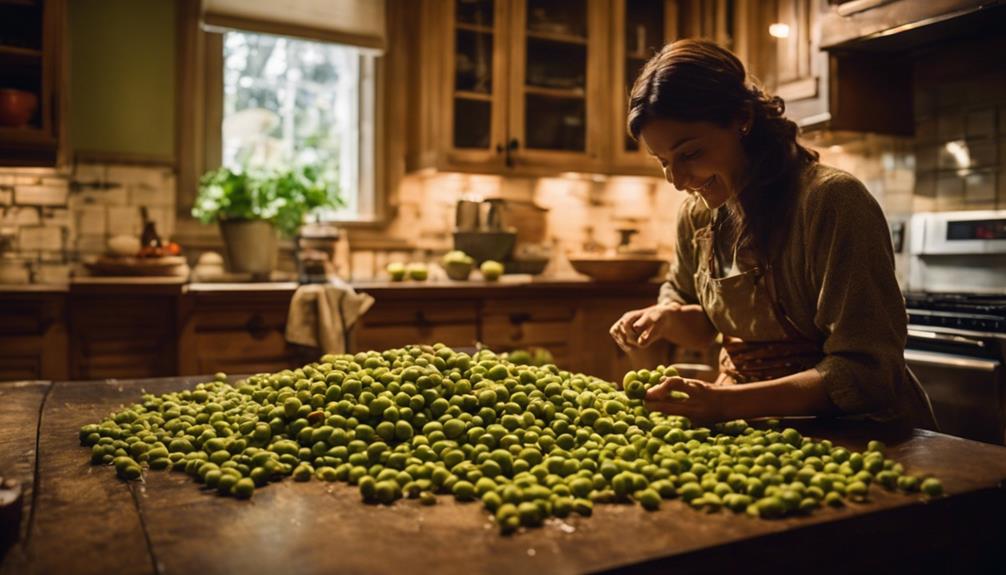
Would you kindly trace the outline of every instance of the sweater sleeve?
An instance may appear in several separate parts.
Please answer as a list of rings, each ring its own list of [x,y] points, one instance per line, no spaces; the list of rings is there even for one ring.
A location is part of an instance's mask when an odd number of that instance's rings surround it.
[[[844,413],[866,413],[882,410],[895,405],[898,378],[904,374],[904,349],[907,336],[907,316],[902,295],[895,276],[893,252],[887,222],[880,206],[857,179],[845,173],[838,173],[817,184],[817,189],[810,191],[805,208],[805,245],[808,249],[807,272],[818,299],[814,321],[817,327],[824,335],[823,350],[825,357],[816,367],[823,377],[824,386],[831,400]]]
[[[665,281],[660,288],[658,303],[663,304],[674,302],[684,305],[698,303],[694,282],[694,275],[696,266],[693,241],[695,226],[693,219],[696,201],[694,197],[689,197],[682,204],[678,214],[676,256],[671,265]]]

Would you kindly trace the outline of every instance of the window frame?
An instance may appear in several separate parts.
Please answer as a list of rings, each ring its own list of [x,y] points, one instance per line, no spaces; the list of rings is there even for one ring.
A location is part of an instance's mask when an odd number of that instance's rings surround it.
[[[370,153],[359,153],[359,181],[369,177],[373,192],[367,197],[361,195],[358,210],[360,217],[351,219],[332,218],[323,220],[343,228],[382,228],[389,222],[387,160],[385,133],[386,120],[385,87],[387,55],[379,49],[352,44],[353,37],[342,38],[338,36],[276,23],[238,20],[222,25],[209,26],[202,21],[201,13],[190,7],[179,21],[179,45],[185,47],[179,59],[179,81],[191,98],[182,98],[180,119],[187,128],[179,142],[178,216],[180,220],[192,220],[190,211],[196,197],[199,177],[206,171],[220,166],[222,162],[222,134],[224,83],[223,33],[230,30],[285,36],[302,40],[346,44],[373,53],[361,57],[361,76],[369,75],[361,86],[359,117],[372,114],[369,131],[366,125],[361,125],[360,138]]]

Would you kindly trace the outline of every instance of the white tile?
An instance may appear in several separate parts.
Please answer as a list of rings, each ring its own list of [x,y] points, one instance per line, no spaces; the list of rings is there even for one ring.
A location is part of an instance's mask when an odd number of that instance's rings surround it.
[[[19,185],[15,187],[15,203],[22,205],[66,205],[68,194],[68,188],[64,186]]]
[[[90,183],[97,182],[102,182],[107,180],[107,167],[102,164],[77,164],[72,175],[73,180],[79,182],[86,182]]]
[[[19,231],[18,245],[18,249],[25,251],[37,250],[44,251],[58,251],[63,249],[63,238],[64,228],[57,226],[32,226],[30,227],[21,227]]]
[[[144,185],[150,188],[159,188],[164,185],[165,177],[171,174],[170,170],[162,168],[154,168],[139,166],[118,166],[114,165],[107,168],[107,181],[127,185]]]
[[[965,132],[968,137],[982,137],[993,136],[996,132],[996,111],[994,107],[969,111],[966,117]]]
[[[57,284],[68,283],[72,267],[68,264],[61,264],[45,263],[37,266],[35,282],[45,284]]]
[[[4,210],[0,222],[5,225],[22,226],[31,226],[40,224],[40,217],[38,209],[33,207],[14,207]]]
[[[105,189],[86,189],[73,193],[70,197],[70,203],[73,208],[82,205],[96,205],[123,206],[128,204],[129,195],[126,186],[117,186]]]
[[[968,175],[965,179],[965,200],[970,207],[994,209],[996,200],[995,176],[995,172],[982,172]]]
[[[137,208],[130,206],[109,206],[107,209],[108,216],[107,225],[107,231],[110,236],[121,235],[130,235],[139,236],[142,231],[142,221],[138,212]]]
[[[106,207],[102,206],[86,206],[76,211],[76,228],[78,233],[83,234],[105,234],[107,229],[106,223],[107,219],[107,214]]]
[[[77,251],[82,254],[89,255],[104,253],[107,244],[107,240],[105,234],[97,235],[79,234],[75,240],[75,246]]]
[[[129,188],[129,204],[135,206],[162,207],[174,205],[174,191],[164,188],[153,188],[142,185],[131,185]]]

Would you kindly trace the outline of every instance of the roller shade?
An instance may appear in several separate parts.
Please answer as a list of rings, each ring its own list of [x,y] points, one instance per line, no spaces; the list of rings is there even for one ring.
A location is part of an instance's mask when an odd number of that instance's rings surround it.
[[[209,27],[240,29],[272,34],[296,36],[325,41],[383,50],[385,46],[385,0],[203,0],[203,23]]]

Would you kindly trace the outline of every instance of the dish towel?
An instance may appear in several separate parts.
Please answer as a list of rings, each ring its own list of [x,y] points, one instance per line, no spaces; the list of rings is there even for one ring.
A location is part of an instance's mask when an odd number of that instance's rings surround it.
[[[347,339],[349,331],[358,319],[367,312],[374,302],[374,298],[367,294],[356,293],[351,285],[335,278],[331,283],[300,285],[293,296],[288,315],[285,337],[287,341],[293,344],[317,348],[323,353],[339,354],[347,352]]]

